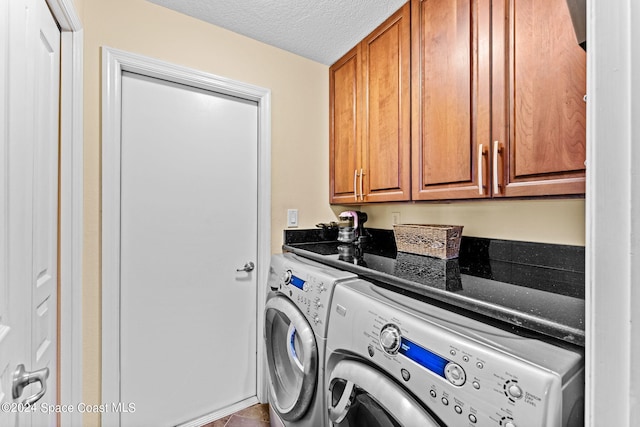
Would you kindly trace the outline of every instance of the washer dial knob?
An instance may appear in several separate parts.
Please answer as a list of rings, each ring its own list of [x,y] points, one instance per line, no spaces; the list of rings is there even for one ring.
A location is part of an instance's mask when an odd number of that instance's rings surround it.
[[[286,285],[290,284],[292,277],[292,271],[290,270],[288,270],[284,272],[282,276],[282,279],[285,285]]]
[[[400,347],[401,338],[401,334],[399,329],[396,325],[392,324],[386,324],[382,329],[380,333],[379,340],[381,346],[386,353],[393,355],[397,353]]]

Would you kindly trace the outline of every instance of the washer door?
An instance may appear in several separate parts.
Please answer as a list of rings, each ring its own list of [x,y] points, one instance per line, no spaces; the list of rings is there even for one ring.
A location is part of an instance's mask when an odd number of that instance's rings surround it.
[[[331,373],[329,382],[328,409],[329,417],[334,426],[351,427],[436,427],[441,425],[410,395],[384,374],[362,363],[350,360],[339,361]]]
[[[313,331],[303,315],[293,303],[285,297],[277,295],[267,301],[265,309],[265,338],[270,380],[271,403],[283,419],[290,421],[294,421],[302,417],[308,409],[312,401],[316,389],[318,378],[318,349]]]

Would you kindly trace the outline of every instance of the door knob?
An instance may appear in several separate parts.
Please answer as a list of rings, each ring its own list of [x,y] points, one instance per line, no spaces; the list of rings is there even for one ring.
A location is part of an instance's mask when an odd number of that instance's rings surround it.
[[[243,267],[236,270],[238,272],[244,271],[245,272],[250,272],[254,270],[255,266],[256,265],[252,262],[246,262]]]
[[[36,382],[40,382],[40,391],[23,400],[23,405],[30,407],[43,397],[46,392],[46,381],[49,375],[49,368],[44,368],[40,370],[29,372],[25,371],[24,364],[19,364],[16,369],[13,376],[12,391],[13,400],[19,398],[22,394],[24,388],[28,385]]]

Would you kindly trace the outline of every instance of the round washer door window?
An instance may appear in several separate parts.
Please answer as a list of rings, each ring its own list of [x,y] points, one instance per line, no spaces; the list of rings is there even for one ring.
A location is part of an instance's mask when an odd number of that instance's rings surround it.
[[[342,360],[336,364],[330,375],[328,399],[328,414],[333,426],[348,427],[439,427],[440,425],[411,395],[382,373],[367,365],[351,360]]]
[[[293,303],[283,296],[275,295],[268,300],[265,307],[265,337],[268,368],[269,366],[271,403],[282,418],[288,421],[294,421],[302,417],[309,408],[314,395],[318,377],[318,354],[316,341],[313,331],[303,315]]]

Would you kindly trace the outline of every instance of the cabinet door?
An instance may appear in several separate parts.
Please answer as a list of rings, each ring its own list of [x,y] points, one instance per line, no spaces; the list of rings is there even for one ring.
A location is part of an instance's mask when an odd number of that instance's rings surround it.
[[[427,200],[488,197],[487,181],[489,164],[487,158],[490,133],[490,55],[489,47],[490,25],[490,0],[412,0],[412,171],[414,200]]]
[[[329,68],[330,110],[330,203],[354,203],[358,201],[357,191],[360,169],[360,141],[361,137],[360,122],[361,77],[360,50],[359,44]]]
[[[409,200],[411,195],[410,184],[410,146],[411,142],[410,105],[410,6],[408,2],[361,42],[362,54],[363,85],[362,160],[364,201],[371,202]]]
[[[498,178],[500,186],[496,195],[523,196],[585,194],[586,122],[586,105],[583,99],[586,92],[586,54],[577,43],[565,0],[494,0],[493,11],[494,63],[493,138],[505,149],[496,163],[506,165]]]

